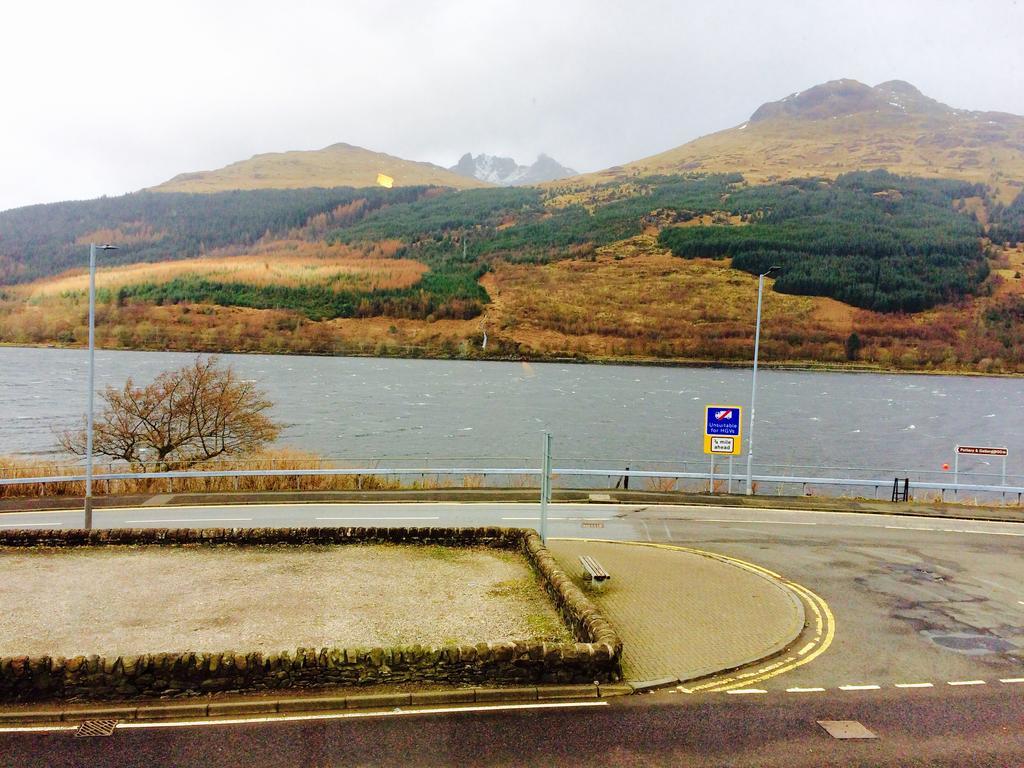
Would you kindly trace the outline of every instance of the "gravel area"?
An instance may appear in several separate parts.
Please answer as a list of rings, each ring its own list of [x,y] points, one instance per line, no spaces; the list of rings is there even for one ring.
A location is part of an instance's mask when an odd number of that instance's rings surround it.
[[[182,651],[279,651],[305,647],[363,647],[539,639],[572,640],[522,555],[492,549],[460,549],[430,546],[347,545],[334,547],[231,548],[227,547],[89,547],[70,549],[0,549],[0,656],[31,655],[70,656],[96,654],[107,656]]]

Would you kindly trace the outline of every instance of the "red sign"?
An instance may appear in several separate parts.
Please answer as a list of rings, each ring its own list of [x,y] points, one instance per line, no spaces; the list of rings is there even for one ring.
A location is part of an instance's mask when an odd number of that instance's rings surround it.
[[[1007,456],[1008,452],[1007,448],[1003,447],[989,447],[967,446],[958,445],[956,448],[957,453],[961,454],[980,455]]]

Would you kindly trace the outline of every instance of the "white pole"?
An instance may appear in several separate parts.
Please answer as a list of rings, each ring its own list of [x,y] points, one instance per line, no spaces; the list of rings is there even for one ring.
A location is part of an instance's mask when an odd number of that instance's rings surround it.
[[[954,463],[954,485],[958,485],[958,474],[959,452],[959,448],[958,444],[955,448]]]
[[[540,533],[542,540],[545,544],[547,539],[548,505],[550,494],[551,450],[551,434],[548,432],[543,432],[543,453],[541,487],[541,500]]]
[[[88,399],[86,449],[86,486],[84,506],[84,528],[89,531],[92,526],[92,491],[93,469],[93,414],[94,392],[94,352],[95,342],[94,338],[95,314],[95,274],[96,248],[95,244],[90,244],[89,303],[89,324],[88,328],[89,348],[88,383]]]
[[[709,480],[709,494],[713,495],[715,491],[714,490],[715,463],[715,455],[711,453],[711,466]]]
[[[761,315],[763,287],[765,274],[759,275],[754,357],[753,368],[750,415],[748,427],[748,451],[747,466],[746,495],[753,495],[752,480],[752,466],[756,389],[758,364]]]

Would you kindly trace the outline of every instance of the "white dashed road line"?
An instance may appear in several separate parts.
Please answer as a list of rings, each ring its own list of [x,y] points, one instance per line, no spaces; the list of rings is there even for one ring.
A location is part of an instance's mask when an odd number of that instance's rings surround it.
[[[127,524],[150,523],[179,523],[232,522],[247,522],[252,520],[252,518],[193,518],[189,519],[156,519],[134,520],[129,520],[123,521]]]
[[[506,521],[539,521],[541,517],[537,516],[531,517],[502,517],[501,520]],[[563,517],[549,516],[546,518],[550,521],[563,521],[568,518]],[[431,519],[437,519],[436,517]]]
[[[819,524],[815,522],[793,521],[752,520],[744,519],[723,519],[698,518],[690,520],[693,522],[706,522],[725,523],[748,524],[788,525],[814,526]]]
[[[55,522],[50,522],[48,523],[32,523],[6,524],[0,525],[0,528],[11,528],[18,529],[32,527],[62,527],[65,523]]]
[[[403,521],[414,520],[418,521],[425,520],[439,520],[438,516],[414,516],[392,517],[386,517],[374,516],[370,517],[364,516],[348,516],[344,517],[322,517],[314,518],[318,521]]]
[[[885,686],[876,684],[839,685],[838,690],[848,692],[881,690]],[[908,683],[896,683],[890,684],[897,689],[931,689],[943,683],[921,682],[910,682]],[[804,687],[796,686],[783,690],[789,694],[799,694],[825,692],[832,689],[825,687]],[[770,692],[764,689],[749,688],[721,691],[717,692],[734,695],[755,694],[765,694]],[[945,684],[954,687],[987,685],[987,680],[958,680],[956,681],[946,681]],[[1015,678],[1000,678],[999,682],[1005,684],[1024,684],[1024,676]],[[692,694],[696,692],[681,685],[670,692]],[[782,692],[777,690],[773,693]]]

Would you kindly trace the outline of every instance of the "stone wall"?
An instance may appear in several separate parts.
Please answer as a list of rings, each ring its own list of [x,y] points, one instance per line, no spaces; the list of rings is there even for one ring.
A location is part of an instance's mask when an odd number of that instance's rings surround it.
[[[193,695],[222,691],[243,691],[424,681],[457,684],[499,683],[576,683],[611,682],[620,679],[621,639],[595,606],[559,567],[534,531],[503,528],[284,528],[276,529],[156,529],[0,531],[0,547],[62,547],[116,545],[197,546],[338,545],[349,543],[425,544],[449,546],[484,546],[521,551],[534,569],[578,643],[500,642],[445,647],[341,648],[298,649],[295,653],[159,653],[111,658],[80,656],[72,658],[28,657],[0,657],[0,701],[140,698]]]

